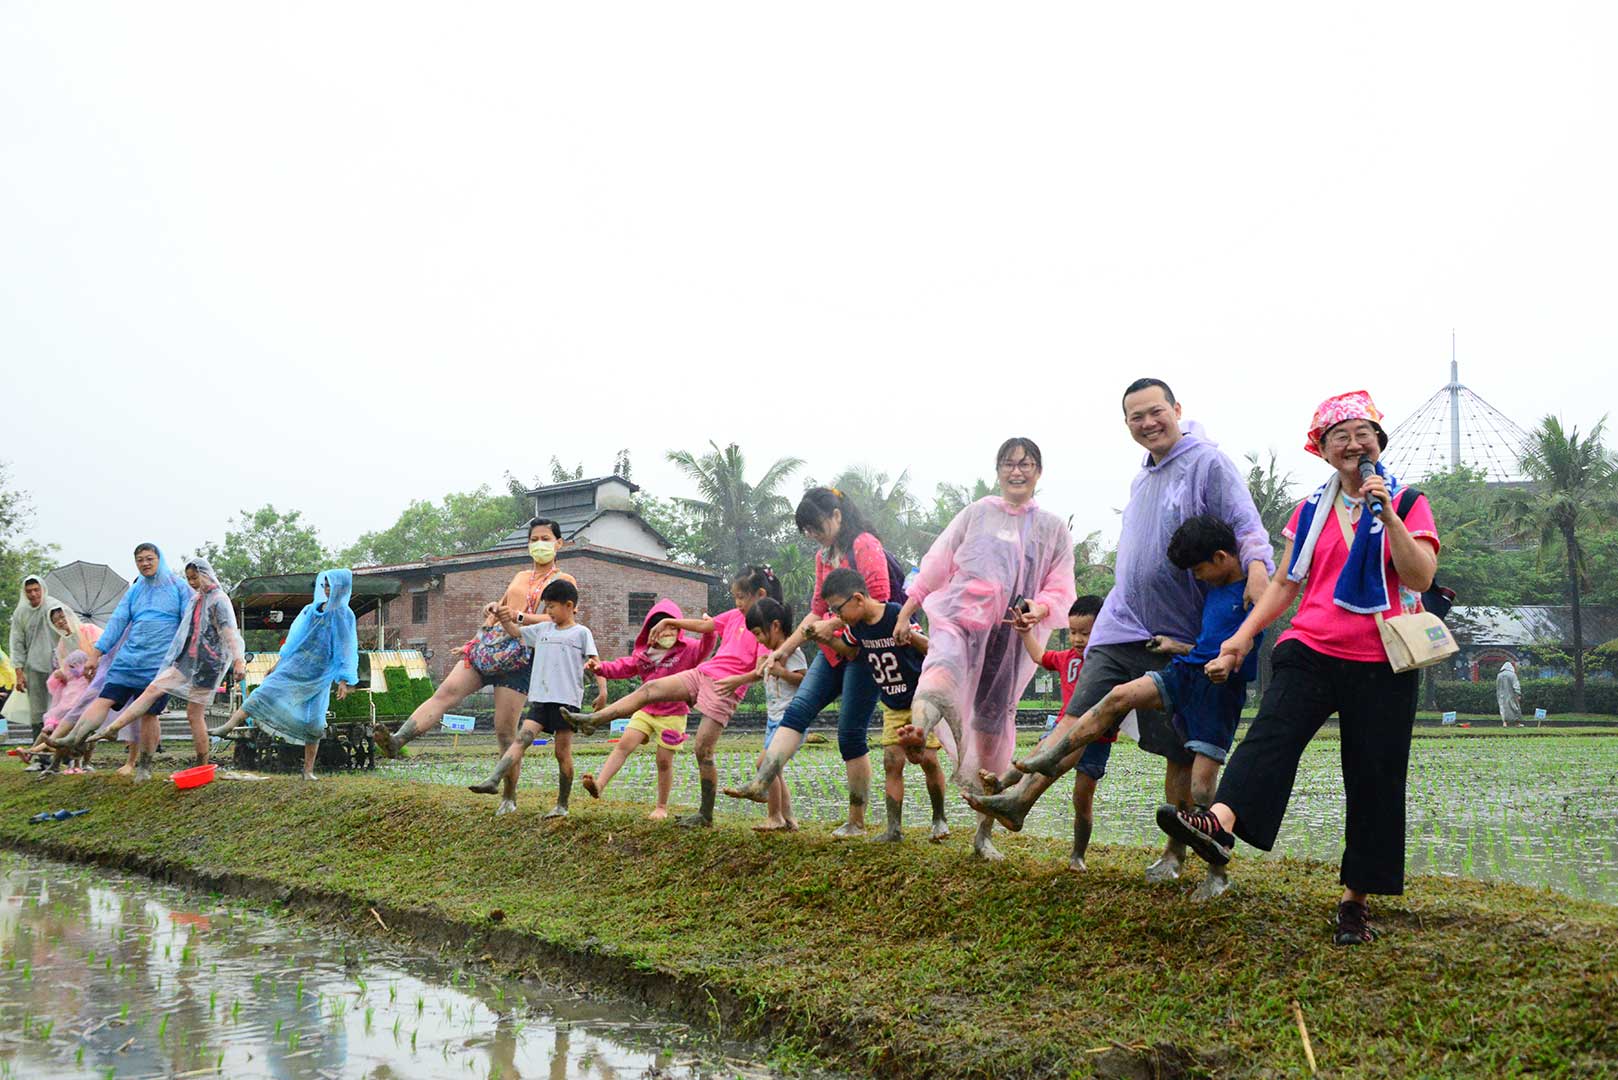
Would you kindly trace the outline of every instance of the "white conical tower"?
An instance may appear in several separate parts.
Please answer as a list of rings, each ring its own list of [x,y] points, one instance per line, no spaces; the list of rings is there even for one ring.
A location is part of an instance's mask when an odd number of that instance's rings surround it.
[[[1530,443],[1527,433],[1459,380],[1453,331],[1450,381],[1389,433],[1389,446],[1385,457],[1390,469],[1403,480],[1416,482],[1436,473],[1445,472],[1463,464],[1484,474],[1488,481],[1510,483],[1524,481],[1519,461]]]

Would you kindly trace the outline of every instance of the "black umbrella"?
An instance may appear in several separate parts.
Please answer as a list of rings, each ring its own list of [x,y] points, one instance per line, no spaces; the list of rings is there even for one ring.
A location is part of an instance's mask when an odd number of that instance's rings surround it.
[[[70,606],[81,620],[104,626],[113,614],[129,583],[105,564],[76,561],[50,571],[44,578],[46,591]]]

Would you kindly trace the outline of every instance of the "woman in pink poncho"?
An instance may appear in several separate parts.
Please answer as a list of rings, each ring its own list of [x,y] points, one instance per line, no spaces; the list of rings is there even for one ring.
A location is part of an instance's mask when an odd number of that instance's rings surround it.
[[[1010,764],[1014,748],[1016,708],[1036,667],[1018,638],[1022,629],[1031,628],[1042,638],[1063,624],[1075,596],[1072,539],[1062,520],[1038,508],[1032,498],[1042,470],[1042,454],[1032,439],[1011,438],[1000,447],[996,459],[1000,496],[987,496],[962,510],[928,550],[897,622],[900,640],[907,638],[910,619],[918,606],[927,614],[930,646],[917,686],[907,740],[921,739],[942,721],[945,728],[938,733],[955,765],[954,782],[968,793],[981,792],[979,769],[998,773]],[[982,815],[972,849],[980,858],[1001,858],[989,839],[994,821]]]

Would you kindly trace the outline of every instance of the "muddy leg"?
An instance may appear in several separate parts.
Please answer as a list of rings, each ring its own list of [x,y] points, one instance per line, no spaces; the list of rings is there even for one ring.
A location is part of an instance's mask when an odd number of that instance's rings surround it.
[[[314,768],[319,747],[319,742],[314,742],[305,745],[303,749],[303,779],[307,781],[315,781],[319,779],[315,773]]]
[[[1180,877],[1186,857],[1186,845],[1181,841],[1171,838],[1167,843],[1161,856],[1145,870],[1146,881],[1154,883],[1164,883],[1176,880]],[[1191,771],[1188,765],[1166,762],[1165,775],[1165,801],[1183,810],[1190,810],[1190,779]]]
[[[506,687],[496,687],[494,694],[495,703],[494,724],[498,744],[503,755],[515,739],[526,698],[524,694]],[[516,765],[505,777],[502,782],[501,800],[495,812],[495,816],[515,812],[517,790],[523,764],[520,759]]]
[[[427,701],[418,706],[396,732],[390,733],[378,724],[373,731],[373,738],[386,757],[393,758],[406,743],[438,726],[444,714],[483,685],[481,676],[465,662],[461,660],[452,670]]]
[[[886,814],[886,826],[883,832],[872,838],[874,842],[895,843],[903,840],[902,831],[903,797],[904,791],[903,774],[906,758],[903,748],[897,745],[883,747],[884,781],[884,790]]]
[[[1012,789],[996,795],[979,795],[969,792],[963,797],[973,810],[994,820],[1010,831],[1016,832],[1021,831],[1027,814],[1033,804],[1033,800],[1027,796],[1030,787],[1026,777],[1024,782]]]
[[[725,728],[704,716],[692,745],[698,766],[701,792],[701,804],[698,812],[680,819],[679,825],[689,828],[711,828],[713,823],[713,810],[717,788],[717,773],[714,757],[714,749],[718,739]]]
[[[728,797],[745,799],[756,802],[766,802],[769,785],[780,775],[785,765],[797,751],[803,740],[803,733],[783,726],[778,728],[765,753],[757,774],[753,780],[739,788],[727,788],[724,792]]]
[[[1213,804],[1221,763],[1199,752],[1192,763],[1190,797],[1193,804],[1198,807],[1207,807]],[[1192,893],[1192,901],[1202,901],[1215,898],[1227,891],[1230,885],[1227,866],[1209,863],[1207,874],[1202,883]]]
[[[658,745],[656,753],[656,804],[649,817],[654,820],[664,820],[667,816],[669,799],[672,792],[674,751],[666,746]]]
[[[469,786],[469,790],[482,794],[494,794],[498,791],[503,778],[520,761],[539,733],[539,725],[530,720],[523,724],[520,732],[502,756],[490,777],[481,783]]]
[[[574,774],[572,751],[573,731],[561,730],[553,734],[553,748],[558,767],[558,797],[556,805],[543,817],[548,818],[566,817],[569,812],[569,803]]]
[[[929,834],[929,840],[936,843],[945,839],[950,835],[945,809],[946,781],[935,750],[929,749],[924,752],[922,768],[932,811],[932,821]]]
[[[1084,772],[1075,772],[1073,799],[1074,820],[1073,825],[1073,846],[1068,869],[1077,872],[1085,872],[1087,868],[1085,859],[1093,828],[1093,799],[1096,788],[1096,780]]]
[[[973,840],[972,850],[975,857],[990,861],[1001,861],[1004,857],[992,843],[990,837],[994,823],[994,818],[987,816],[980,816],[980,821]]]
[[[195,764],[199,765],[207,763],[209,759],[209,734],[206,728],[204,710],[204,704],[200,702],[187,702],[187,720],[193,739],[193,745],[196,759]]]
[[[613,777],[621,768],[629,755],[646,740],[645,734],[637,730],[626,730],[603,764],[599,773],[595,774],[585,773],[581,779],[582,785],[592,798],[599,798]]]
[[[210,737],[222,737],[228,734],[243,723],[247,716],[245,709],[238,708],[223,725],[210,731]]]

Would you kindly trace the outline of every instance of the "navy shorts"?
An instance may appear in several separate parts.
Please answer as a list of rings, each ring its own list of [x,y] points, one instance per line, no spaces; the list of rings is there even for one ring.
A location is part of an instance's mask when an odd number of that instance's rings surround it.
[[[1106,775],[1106,768],[1114,742],[1097,740],[1087,745],[1084,752],[1076,766],[1077,770],[1097,781],[1101,780]]]
[[[526,696],[530,689],[532,678],[532,661],[509,673],[489,674],[473,668],[478,675],[484,687],[493,686],[514,690]]]
[[[108,682],[99,693],[99,698],[110,701],[114,712],[122,709],[132,700],[138,697],[146,688],[144,686],[136,687]],[[158,697],[148,709],[146,715],[157,716],[165,709],[168,699],[166,695]]]
[[[528,707],[526,720],[538,724],[545,733],[554,734],[560,731],[573,732],[573,726],[562,717],[562,709],[575,707],[560,703],[531,701]]]
[[[1200,665],[1177,660],[1161,671],[1149,672],[1161,698],[1163,711],[1172,713],[1172,724],[1187,750],[1223,763],[1232,744],[1246,696],[1246,680],[1233,678],[1221,684],[1212,683]]]

